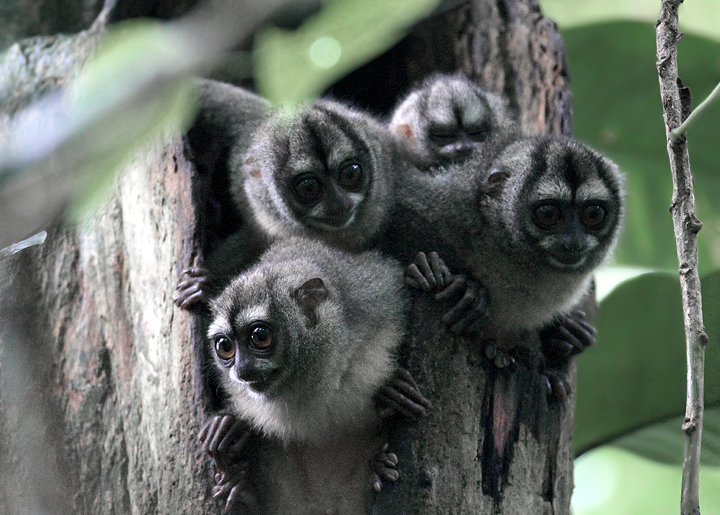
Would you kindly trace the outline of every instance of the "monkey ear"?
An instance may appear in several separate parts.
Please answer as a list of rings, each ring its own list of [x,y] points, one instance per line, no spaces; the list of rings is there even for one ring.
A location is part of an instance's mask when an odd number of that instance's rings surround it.
[[[326,300],[329,294],[321,278],[314,278],[307,281],[293,292],[293,297],[297,303],[302,314],[308,319],[306,325],[309,329],[317,324],[317,316],[316,309],[320,303]]]
[[[398,124],[395,129],[397,134],[401,137],[410,141],[414,141],[415,139],[411,129],[408,124]]]
[[[510,175],[508,171],[502,168],[493,168],[487,178],[487,193],[489,196],[497,198],[502,194],[505,184]]]

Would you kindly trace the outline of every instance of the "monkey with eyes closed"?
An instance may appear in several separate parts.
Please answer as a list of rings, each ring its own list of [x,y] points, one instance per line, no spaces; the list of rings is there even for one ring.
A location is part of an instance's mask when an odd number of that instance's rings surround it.
[[[511,120],[500,97],[482,89],[462,74],[447,75],[437,74],[428,78],[401,101],[391,117],[390,130],[415,166],[423,170],[438,170],[454,163],[461,163],[469,159],[473,152],[485,145],[489,138],[496,139],[502,135],[517,132],[517,127]]]
[[[211,267],[213,278],[222,284],[221,277],[228,277],[239,272],[237,264],[252,262],[275,238],[292,235],[307,236],[344,250],[357,252],[374,247],[388,225],[394,199],[393,193],[396,164],[396,147],[388,130],[371,117],[336,102],[321,100],[294,113],[276,112],[258,128],[249,146],[231,150],[228,162],[233,203],[241,213],[244,226],[218,250]],[[181,307],[189,308],[201,300],[207,300],[209,287],[208,270],[191,268],[179,285],[179,292],[175,302]]]
[[[383,451],[384,436],[381,418],[374,407],[378,393],[392,405],[414,387],[411,379],[398,389],[385,387],[395,368],[393,354],[404,335],[405,317],[409,302],[400,265],[374,251],[351,255],[305,238],[286,238],[274,243],[258,264],[233,280],[211,304],[212,319],[208,331],[217,374],[230,402],[232,416],[213,418],[200,435],[207,450],[215,456],[222,475],[214,493],[228,496],[227,504],[242,503],[253,513],[273,514],[296,513],[368,513],[373,497],[367,481],[373,476],[367,462],[374,462],[375,478],[396,479],[395,458]],[[420,415],[431,406],[421,395],[410,392],[405,404]],[[247,459],[241,460],[237,449],[248,438],[255,438]],[[263,435],[248,437],[248,425]]]
[[[594,336],[594,330],[571,310],[589,288],[593,272],[610,252],[616,240],[624,210],[621,178],[615,165],[601,154],[570,138],[539,137],[518,140],[492,153],[486,152],[461,165],[449,166],[448,173],[438,176],[410,172],[398,182],[399,225],[389,234],[396,253],[425,249],[440,249],[450,268],[466,274],[481,284],[491,312],[484,320],[485,301],[471,302],[466,298],[448,312],[448,322],[461,332],[473,324],[486,338],[498,341],[497,346],[485,347],[489,357],[512,346],[519,331],[539,330],[560,323],[554,336],[580,347]],[[419,263],[409,268],[409,283],[428,290],[437,289],[443,281],[436,281],[433,269],[441,270],[441,259],[430,262],[423,256]],[[504,365],[503,358],[497,364]]]

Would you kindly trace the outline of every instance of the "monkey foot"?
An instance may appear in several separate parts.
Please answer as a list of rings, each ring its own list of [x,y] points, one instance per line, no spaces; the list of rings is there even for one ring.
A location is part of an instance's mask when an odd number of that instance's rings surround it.
[[[194,267],[184,270],[181,274],[181,279],[176,287],[177,292],[172,301],[179,307],[188,310],[202,303],[207,302],[211,291],[210,280],[207,269]]]
[[[436,301],[451,303],[450,307],[443,317],[443,321],[452,333],[457,335],[479,332],[488,317],[489,311],[488,291],[477,282],[461,274],[452,274],[436,251],[427,254],[420,252],[412,263],[405,270],[405,283],[410,286],[428,292],[440,290],[435,296]]]
[[[486,341],[484,344],[484,348],[485,356],[498,368],[504,368],[515,363],[515,358],[504,351],[498,348],[495,341]]]
[[[213,499],[218,499],[224,502],[224,512],[228,513],[236,506],[242,506],[246,508],[258,506],[258,501],[247,486],[247,472],[244,462],[233,466],[225,471],[218,471],[215,475],[216,484],[211,491]]]
[[[380,453],[369,463],[372,471],[371,476],[371,481],[373,488],[376,492],[381,492],[383,481],[390,482],[396,482],[399,477],[399,472],[397,469],[398,459],[396,453],[388,453],[388,444],[386,443]]]
[[[561,403],[565,401],[572,393],[572,382],[567,370],[556,369],[552,368],[547,368],[541,373],[545,384],[548,401],[552,402]]]
[[[378,411],[381,416],[385,417],[397,412],[407,417],[412,418],[425,417],[432,406],[431,402],[423,396],[409,371],[403,368],[398,368],[390,379],[379,390],[376,395],[376,401],[378,405]]]
[[[578,311],[573,311],[563,317],[558,321],[540,331],[541,346],[544,357],[551,363],[562,362],[581,352],[594,343],[597,332],[595,328],[584,320],[585,313]]]

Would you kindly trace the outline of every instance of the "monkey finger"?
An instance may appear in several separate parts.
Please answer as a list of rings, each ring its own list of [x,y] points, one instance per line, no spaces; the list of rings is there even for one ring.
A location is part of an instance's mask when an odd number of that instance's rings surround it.
[[[186,289],[192,286],[198,287],[203,284],[208,282],[209,278],[206,276],[201,276],[197,277],[192,277],[181,281],[176,285],[176,290]]]
[[[425,407],[412,401],[392,388],[382,387],[376,396],[376,400],[382,405],[388,406],[405,417],[413,419],[419,416],[423,417],[427,416],[427,411]]]
[[[396,392],[399,398],[403,398],[414,404],[420,405],[427,409],[432,409],[432,403],[421,393],[419,388],[410,374],[407,370],[400,368],[396,374],[384,388]]]
[[[430,253],[430,265],[439,287],[443,288],[452,282],[452,274],[443,261],[437,252],[434,251]]]
[[[439,301],[445,301],[445,300],[463,296],[467,290],[468,286],[464,276],[460,275],[456,275],[451,283],[441,291],[435,294],[435,299]]]
[[[251,436],[251,432],[246,424],[241,421],[236,421],[229,429],[218,445],[217,452],[233,461],[237,461],[239,458],[243,448]]]
[[[198,439],[204,442],[207,436],[211,431],[212,426],[219,424],[219,419],[222,417],[214,416],[205,422],[200,431],[198,435]]]
[[[182,271],[180,274],[181,277],[185,275],[187,275],[191,277],[197,276],[208,275],[208,270],[204,268],[200,267],[191,267]]]
[[[414,261],[408,268],[413,267],[416,272],[423,278],[428,287],[425,291],[429,291],[438,287],[438,281],[428,260],[427,255],[423,252],[419,252]]]
[[[425,275],[424,276],[415,263],[411,263],[406,269],[404,277],[405,277],[405,281],[409,286],[421,289],[427,292],[431,290],[434,286]]]
[[[376,473],[372,473],[370,478],[373,490],[377,493],[379,493],[382,489],[382,481],[378,474]]]
[[[575,354],[582,352],[586,346],[582,344],[580,340],[574,335],[564,326],[560,326],[558,329],[558,333],[561,338],[572,346],[574,355]]]
[[[207,451],[213,458],[217,454],[218,448],[220,444],[235,420],[233,416],[225,415],[221,417],[219,424],[216,427],[211,439],[207,443]]]
[[[545,357],[551,359],[566,358],[573,354],[574,348],[569,342],[560,339],[553,338],[543,340],[543,353]]]
[[[232,509],[235,502],[240,494],[240,489],[238,484],[231,489],[224,507],[224,512],[229,513]]]

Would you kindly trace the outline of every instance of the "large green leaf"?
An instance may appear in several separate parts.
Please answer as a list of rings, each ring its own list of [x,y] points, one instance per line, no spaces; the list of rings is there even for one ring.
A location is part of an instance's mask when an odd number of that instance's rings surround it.
[[[653,273],[640,276],[619,286],[602,302],[600,312],[595,321],[598,331],[598,343],[578,357],[576,420],[574,446],[577,454],[637,429],[674,416],[683,415],[685,408],[685,347],[680,288],[677,276],[661,273]],[[706,350],[705,379],[705,399],[707,405],[720,404],[720,273],[715,273],[702,279],[704,324],[711,341]]]
[[[682,427],[685,417],[681,415],[660,423],[651,425],[616,440],[612,444],[638,455],[657,462],[675,465],[683,465],[684,441]],[[703,422],[701,461],[704,466],[720,467],[720,407],[705,409]]]
[[[613,20],[626,20],[643,21],[654,24],[659,14],[660,2],[656,0],[584,0],[580,2],[576,0],[539,0],[544,15],[553,19],[563,28],[568,28]],[[706,37],[720,41],[720,3],[715,0],[693,0],[682,5],[679,13],[680,29],[685,32]]]
[[[572,29],[563,31],[572,77],[571,85],[575,107],[574,135],[616,160],[627,176],[628,206],[625,228],[615,255],[617,264],[669,270],[678,269],[671,218],[668,212],[672,190],[655,61],[654,25],[634,22],[617,22]],[[720,181],[717,164],[719,158],[717,140],[720,129],[720,102],[710,108],[688,133],[690,157],[695,186],[698,215],[705,225],[699,236],[700,264],[701,273],[707,273],[720,268]],[[687,34],[679,44],[679,70],[684,83],[690,87],[696,104],[710,93],[720,79],[720,43]]]

